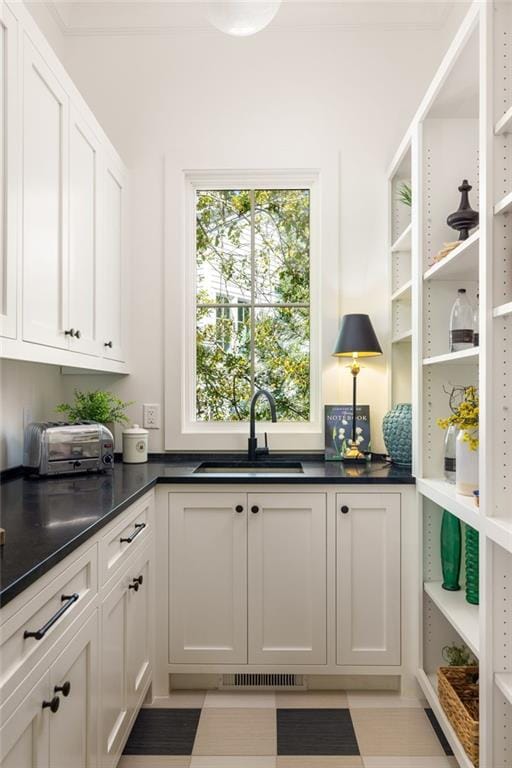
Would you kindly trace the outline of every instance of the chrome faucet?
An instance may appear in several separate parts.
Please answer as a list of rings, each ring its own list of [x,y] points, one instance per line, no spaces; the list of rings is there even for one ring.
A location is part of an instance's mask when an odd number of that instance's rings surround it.
[[[255,460],[260,456],[267,456],[269,453],[267,435],[265,431],[265,448],[258,448],[258,443],[256,435],[255,424],[256,419],[255,410],[256,403],[260,396],[265,396],[269,403],[271,414],[271,419],[273,423],[277,423],[276,408],[276,404],[272,395],[268,390],[262,389],[258,389],[253,396],[250,405],[250,434],[248,442],[248,458],[251,462]]]

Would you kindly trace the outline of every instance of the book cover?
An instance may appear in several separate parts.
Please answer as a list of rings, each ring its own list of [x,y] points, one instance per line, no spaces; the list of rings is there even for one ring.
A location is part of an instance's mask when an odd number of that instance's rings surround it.
[[[325,460],[341,461],[352,435],[352,405],[325,405]],[[356,442],[360,451],[368,454],[371,450],[370,415],[369,405],[356,405]]]

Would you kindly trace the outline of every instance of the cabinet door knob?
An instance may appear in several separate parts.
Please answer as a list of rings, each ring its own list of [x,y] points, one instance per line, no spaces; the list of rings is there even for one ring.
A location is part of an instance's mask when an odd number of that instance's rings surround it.
[[[255,505],[251,507],[251,512],[255,514],[259,512],[259,507]]]
[[[76,340],[81,338],[81,332],[80,330],[76,330],[74,335],[75,335]]]
[[[111,350],[113,346],[113,342],[111,340],[104,343],[105,348],[106,347],[109,347]]]
[[[237,505],[235,508],[236,512],[238,513],[242,513],[244,508],[243,507],[242,505]]]
[[[65,681],[62,685],[63,686],[55,686],[54,689],[54,693],[57,693],[62,692],[62,693],[64,697],[68,697],[70,693],[71,689],[71,684],[69,681]]]
[[[136,593],[139,589],[139,585],[138,581],[133,581],[135,582],[128,585],[128,589],[133,589]]]
[[[58,711],[60,704],[60,699],[58,696],[54,696],[51,700],[52,701],[43,701],[42,705],[42,709],[49,708],[52,713],[54,714]]]
[[[74,337],[75,333],[75,329],[73,328],[63,331],[66,336],[69,336]]]
[[[341,508],[341,512],[344,514],[347,514],[349,511],[349,507],[347,505],[343,505]]]
[[[139,575],[138,577],[134,577],[132,581],[133,581],[134,585],[136,583],[140,585],[144,584],[143,583],[143,575]]]

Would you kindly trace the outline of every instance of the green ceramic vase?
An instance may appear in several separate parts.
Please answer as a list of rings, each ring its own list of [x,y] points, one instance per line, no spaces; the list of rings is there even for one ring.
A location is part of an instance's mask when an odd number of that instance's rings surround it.
[[[465,535],[465,556],[466,578],[466,598],[467,602],[475,605],[479,605],[479,532],[466,524]]]
[[[443,579],[442,588],[451,592],[460,590],[460,585],[459,581],[461,561],[461,529],[460,520],[444,509],[443,513],[441,529],[441,560]]]

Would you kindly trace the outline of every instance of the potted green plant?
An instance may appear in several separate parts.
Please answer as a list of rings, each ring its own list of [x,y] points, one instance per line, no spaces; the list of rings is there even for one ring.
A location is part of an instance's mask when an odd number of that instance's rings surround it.
[[[400,187],[398,191],[397,196],[398,201],[407,206],[410,207],[412,206],[412,191],[411,187],[407,182],[403,182]]]
[[[126,425],[130,422],[125,412],[126,408],[134,402],[125,402],[112,393],[104,390],[98,390],[86,392],[76,389],[74,395],[74,404],[64,403],[57,405],[56,411],[65,415],[70,422],[87,421],[95,421],[103,424],[113,433],[115,423]]]

